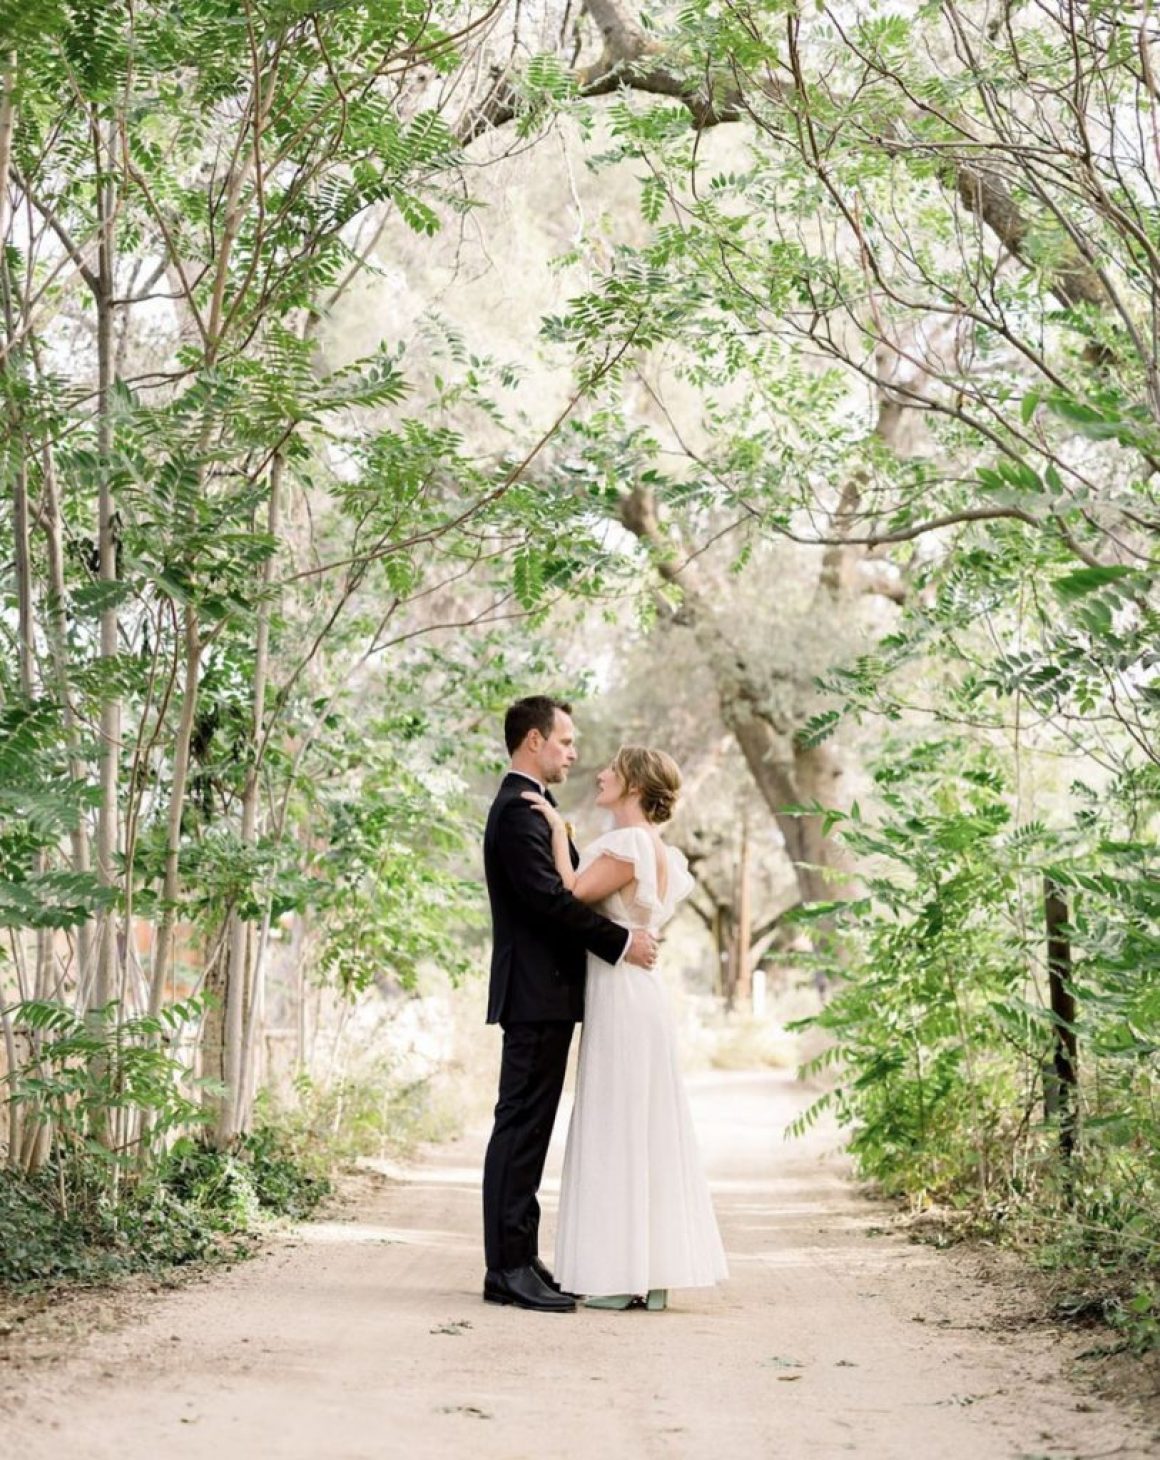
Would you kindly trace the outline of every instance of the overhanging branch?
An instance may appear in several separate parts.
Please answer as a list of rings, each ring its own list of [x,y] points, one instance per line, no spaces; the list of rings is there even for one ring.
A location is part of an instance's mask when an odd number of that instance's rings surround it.
[[[773,77],[749,78],[736,66],[692,79],[674,70],[663,48],[645,32],[634,15],[615,0],[586,0],[586,9],[601,32],[605,49],[597,62],[574,73],[575,86],[582,97],[591,98],[626,90],[674,98],[686,107],[698,131],[747,117],[764,130],[771,130],[757,103],[759,97],[794,111],[798,90]],[[1050,264],[1033,257],[1030,245],[1033,228],[998,169],[960,158],[944,157],[937,171],[941,182],[982,222],[1004,248],[1025,267],[1042,267],[1050,291],[1066,306],[1088,305],[1105,310],[1111,301],[1097,272],[1072,249]],[[519,97],[510,71],[497,71],[485,100],[462,119],[456,133],[463,145],[514,120],[519,114]],[[894,128],[866,139],[894,158],[910,150],[900,129]]]

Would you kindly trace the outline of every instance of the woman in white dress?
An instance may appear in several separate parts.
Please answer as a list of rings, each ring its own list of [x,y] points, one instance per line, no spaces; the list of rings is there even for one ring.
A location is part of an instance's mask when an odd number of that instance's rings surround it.
[[[610,965],[589,954],[577,1083],[562,1177],[554,1272],[564,1291],[589,1294],[588,1307],[664,1309],[669,1288],[709,1287],[728,1276],[725,1256],[700,1159],[678,1061],[675,1029],[664,984],[656,970]],[[573,870],[567,829],[557,810],[533,792],[526,796],[551,822],[556,869],[573,894],[624,926],[659,931],[694,886],[683,854],[665,845],[656,827],[672,816],[681,779],[675,763],[664,752],[625,746],[597,777],[597,805],[610,810],[615,826],[589,844]]]

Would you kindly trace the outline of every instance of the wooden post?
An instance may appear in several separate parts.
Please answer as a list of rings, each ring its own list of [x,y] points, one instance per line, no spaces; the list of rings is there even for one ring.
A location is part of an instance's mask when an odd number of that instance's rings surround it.
[[[1071,949],[1065,930],[1069,917],[1067,901],[1059,887],[1045,876],[1044,891],[1049,997],[1052,1016],[1054,1053],[1051,1070],[1045,1082],[1045,1114],[1050,1119],[1053,1115],[1058,1117],[1060,1154],[1066,1164],[1070,1162],[1076,1146],[1078,1130],[1078,1055],[1075,1029],[1076,1007],[1070,983],[1071,967]]]
[[[735,958],[735,906],[733,902],[716,901],[714,908],[713,928],[717,962],[715,977],[715,987],[725,1009],[730,1012],[733,1008],[734,992]]]
[[[726,996],[728,980],[727,951],[724,935],[724,927],[722,909],[719,903],[715,902],[712,921],[712,933],[716,962],[713,975],[714,991],[718,998],[724,1001]]]
[[[748,811],[744,811],[742,819],[742,824],[737,914],[735,998],[738,1006],[748,1013],[752,1007],[751,948],[750,836]]]

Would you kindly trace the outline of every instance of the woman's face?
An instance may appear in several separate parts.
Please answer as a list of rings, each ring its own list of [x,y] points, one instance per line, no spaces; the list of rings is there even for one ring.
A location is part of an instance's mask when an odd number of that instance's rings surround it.
[[[626,789],[623,780],[610,764],[596,775],[597,794],[595,804],[601,807],[613,807],[625,797]]]

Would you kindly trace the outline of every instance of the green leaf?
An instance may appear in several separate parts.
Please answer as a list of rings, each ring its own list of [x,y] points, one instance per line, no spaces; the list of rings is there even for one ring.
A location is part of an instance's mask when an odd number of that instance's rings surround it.
[[[1136,576],[1136,570],[1126,565],[1091,566],[1076,570],[1054,580],[1052,585],[1058,596],[1066,601],[1075,600],[1111,584],[1120,583]]]
[[[794,733],[795,744],[802,749],[812,749],[823,743],[833,735],[841,721],[841,712],[836,710],[827,710],[813,716]]]

